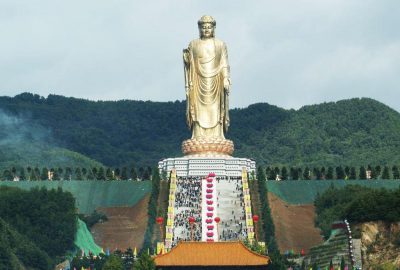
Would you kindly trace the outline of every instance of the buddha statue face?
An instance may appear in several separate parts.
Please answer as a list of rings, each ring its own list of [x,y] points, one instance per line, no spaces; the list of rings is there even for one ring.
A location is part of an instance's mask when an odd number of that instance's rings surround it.
[[[199,25],[200,38],[205,39],[214,37],[215,27],[212,23],[206,22]]]

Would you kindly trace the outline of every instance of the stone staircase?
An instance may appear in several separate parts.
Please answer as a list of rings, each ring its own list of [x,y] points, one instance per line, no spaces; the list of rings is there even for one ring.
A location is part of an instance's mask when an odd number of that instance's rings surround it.
[[[345,227],[341,228],[337,226],[337,227],[332,229],[331,234],[328,240],[322,244],[311,248],[309,253],[305,259],[306,265],[312,266],[314,264],[321,268],[329,267],[331,260],[335,268],[341,263],[342,258],[344,259],[345,263],[350,266],[352,262],[351,262],[349,254],[349,236],[347,231]],[[342,223],[336,223],[338,224],[333,224],[333,226],[337,225],[342,226]]]
[[[233,178],[217,177],[217,211],[219,216],[221,220],[219,226],[219,241],[225,241],[243,239],[247,237],[246,223],[245,216],[243,196],[242,185],[242,179],[238,177]]]
[[[206,177],[177,177],[176,173],[174,170],[171,175],[166,232],[165,245],[167,250],[173,247],[180,241],[191,241],[191,226],[189,223],[189,217],[194,217],[195,221],[193,225],[193,241],[233,241],[248,238],[252,240],[254,236],[249,186],[247,178],[247,171],[243,172],[242,177],[226,177],[217,176],[213,177],[213,185],[207,184]],[[211,195],[204,192],[212,192],[213,207],[207,206],[205,198]],[[212,229],[213,239],[209,239],[211,234],[210,230],[213,225],[216,230]],[[218,226],[214,219],[217,215],[220,219]],[[212,219],[209,215],[212,207]],[[202,230],[207,236],[202,235]]]

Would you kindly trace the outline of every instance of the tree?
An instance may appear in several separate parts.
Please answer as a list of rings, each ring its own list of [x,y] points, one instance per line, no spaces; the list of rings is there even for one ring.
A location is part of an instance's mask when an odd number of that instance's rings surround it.
[[[53,180],[60,180],[60,175],[58,170],[57,169],[53,169]]]
[[[271,169],[269,166],[268,167],[267,165],[265,172],[266,177],[267,175],[267,180],[270,173]]]
[[[3,175],[3,179],[10,181],[13,180],[12,174],[10,170],[4,170]]]
[[[316,179],[317,180],[321,180],[322,175],[320,169],[317,167],[316,166],[313,170],[313,174],[315,175]]]
[[[107,168],[106,173],[106,179],[109,180],[113,180],[114,178],[113,173],[111,169],[112,168]]]
[[[59,178],[57,179],[61,179],[64,180],[64,178],[61,178],[63,173],[63,169],[60,167],[56,170]]]
[[[399,169],[395,164],[392,168],[393,179],[400,179],[400,173]]]
[[[322,166],[321,169],[320,173],[321,171],[321,179],[325,180],[326,178],[326,170],[324,166]]]
[[[340,269],[343,270],[345,269],[345,260],[343,256],[341,258]]]
[[[150,180],[150,176],[152,175],[152,171],[151,167],[147,167],[144,171],[143,176],[143,180]],[[157,169],[158,171],[158,168]]]
[[[131,167],[130,174],[130,178],[133,180],[137,180],[138,176],[134,165]]]
[[[120,179],[120,175],[121,173],[119,168],[115,168],[114,173],[115,171],[115,177],[116,179]]]
[[[339,166],[337,167],[336,168],[336,178],[337,180],[341,180],[345,179],[345,173],[342,167],[343,166]]]
[[[83,179],[81,170],[78,166],[75,171],[75,176],[76,180],[81,180]]]
[[[375,178],[375,174],[374,170],[373,170],[371,165],[368,165],[367,167],[367,171],[371,172],[370,173],[370,177],[371,179]]]
[[[69,167],[68,167],[65,169],[64,180],[71,180],[72,176],[72,169]]]
[[[379,178],[381,174],[381,166],[379,165],[377,165],[374,170],[374,179],[379,179]]]
[[[328,180],[333,180],[334,178],[333,173],[334,175],[334,172],[333,167],[329,166],[327,171],[326,178]]]
[[[359,172],[359,179],[363,180],[367,179],[366,170],[363,165],[362,167],[361,165]]]
[[[349,179],[350,173],[350,167],[349,166],[345,166],[344,171],[345,175],[345,179]]]
[[[100,167],[97,174],[97,180],[104,180],[106,179],[105,174],[104,168],[102,167]]]
[[[43,180],[47,180],[48,178],[48,169],[44,167],[43,169],[42,167],[42,172],[40,176],[40,179]]]
[[[286,167],[284,166],[283,165],[281,172],[281,179],[283,180],[287,180],[288,176],[288,172]]]
[[[292,180],[298,180],[299,178],[299,172],[298,168],[292,167],[290,169],[290,176]]]
[[[17,172],[16,168],[13,166],[11,170],[11,171],[13,178],[16,176],[16,172]]]
[[[356,171],[355,167],[351,167],[350,170],[350,172],[349,179],[353,180],[357,179]]]
[[[32,180],[40,180],[40,171],[38,167],[35,167],[33,174],[34,172],[34,179]]]
[[[112,254],[108,259],[104,265],[103,268],[103,270],[124,270],[124,263],[121,258],[116,255]]]
[[[390,179],[389,167],[388,166],[384,166],[384,169],[382,175],[382,179]]]
[[[276,179],[276,175],[273,169],[272,168],[269,170],[269,174],[267,175],[267,179],[270,180],[275,180]]]
[[[127,180],[128,178],[127,167],[123,167],[121,171],[121,180]]]
[[[303,179],[306,180],[310,180],[311,178],[311,172],[309,168],[310,167],[306,167],[303,172]]]
[[[141,179],[143,179],[144,169],[143,167],[139,167],[138,173],[138,177]]]
[[[88,181],[89,180],[95,180],[95,173],[94,175],[93,170],[89,170],[86,175]],[[97,168],[96,171],[97,173]]]
[[[32,180],[31,178],[32,174],[31,176],[32,170],[32,169],[29,165],[27,168],[28,178],[28,180]]]
[[[277,175],[280,175],[280,171],[279,167],[275,167],[274,170],[274,176],[275,174],[274,180],[275,180]]]
[[[133,270],[155,270],[156,268],[154,260],[146,253],[148,252],[142,252],[140,256],[136,262],[135,262]]]
[[[133,250],[130,248],[128,248],[125,252],[123,257],[124,257],[123,261],[124,267],[125,269],[129,269],[129,270],[133,268],[134,261],[134,257]]]
[[[20,171],[19,176],[20,180],[26,180],[25,170],[23,166]]]

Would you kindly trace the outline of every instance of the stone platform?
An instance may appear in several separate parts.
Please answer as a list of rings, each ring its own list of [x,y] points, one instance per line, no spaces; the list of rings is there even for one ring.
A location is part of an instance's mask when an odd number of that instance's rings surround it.
[[[246,158],[242,158],[226,156],[183,156],[185,157],[168,158],[161,160],[158,165],[161,174],[164,172],[169,173],[174,167],[178,177],[193,176],[199,176],[203,177],[212,172],[219,176],[238,177],[242,176],[242,171],[244,167],[251,176],[252,172],[256,173],[256,161]]]

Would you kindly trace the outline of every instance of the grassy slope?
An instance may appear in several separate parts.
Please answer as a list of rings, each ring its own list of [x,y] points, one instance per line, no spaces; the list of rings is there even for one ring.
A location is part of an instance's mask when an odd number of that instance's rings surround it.
[[[342,187],[349,184],[358,185],[364,186],[372,188],[383,188],[394,189],[400,187],[400,180],[325,180],[321,181],[313,180],[301,180],[297,181],[267,181],[267,186],[268,190],[276,195],[281,199],[285,201],[290,204],[313,204],[315,198],[318,193],[322,193],[332,185],[338,187]]]
[[[44,187],[48,189],[60,187],[64,190],[72,193],[76,200],[76,203],[80,213],[89,214],[94,211],[98,207],[121,206],[130,206],[134,205],[148,193],[150,192],[151,186],[151,182],[149,181],[138,182],[134,181],[58,181],[26,181],[16,182],[0,181],[0,185],[4,185],[18,187],[24,189],[30,189],[34,187]]]

